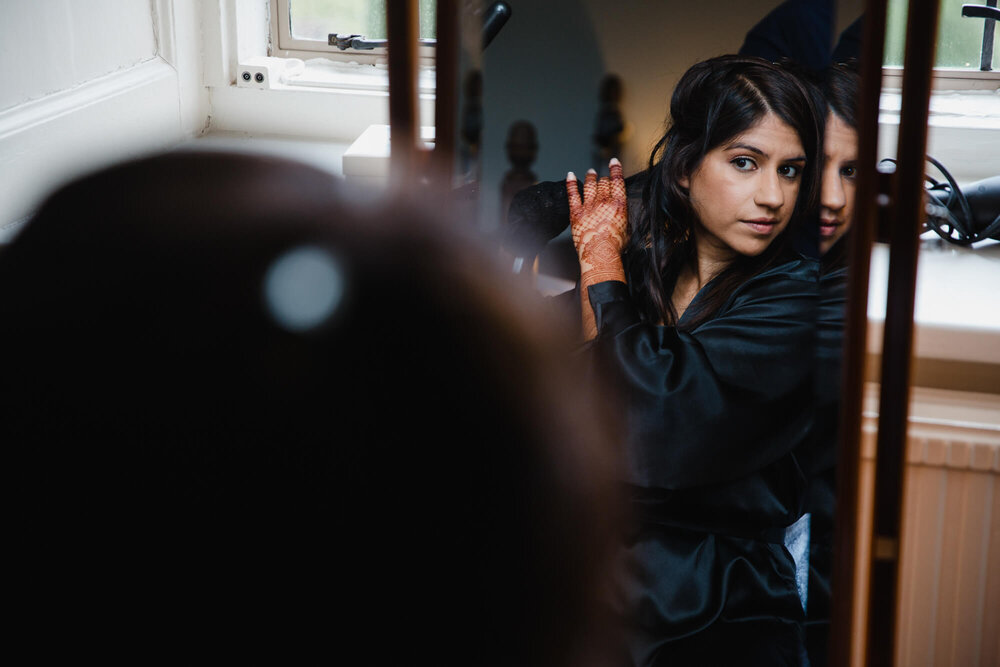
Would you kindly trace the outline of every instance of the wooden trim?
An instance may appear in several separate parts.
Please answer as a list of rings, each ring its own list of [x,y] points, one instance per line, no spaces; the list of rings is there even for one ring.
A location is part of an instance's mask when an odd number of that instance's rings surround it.
[[[435,121],[435,143],[432,154],[432,181],[434,186],[443,193],[449,193],[451,189],[452,173],[454,167],[457,130],[457,99],[461,28],[459,2],[455,0],[437,0],[437,45],[438,53],[436,74]]]
[[[855,223],[851,232],[849,254],[850,270],[847,299],[848,309],[845,321],[841,411],[834,535],[834,553],[840,555],[832,561],[832,582],[830,648],[830,665],[844,667],[851,665],[852,647],[857,643],[864,647],[864,625],[855,610],[856,583],[859,579],[858,562],[860,512],[862,420],[867,342],[867,316],[871,249],[874,242],[878,211],[876,204],[879,187],[877,163],[879,101],[887,10],[887,0],[866,0],[861,62],[861,87],[858,112],[859,153],[858,158],[859,170],[855,210]]]
[[[390,154],[390,181],[396,187],[404,187],[416,172],[418,158],[417,75],[418,8],[417,0],[387,0],[387,38],[392,45],[388,63],[389,79]]]
[[[911,385],[915,387],[994,394],[1000,394],[1000,364],[959,360],[914,357],[911,372]],[[881,354],[868,353],[865,368],[865,381],[879,383],[882,360]]]
[[[868,637],[880,639],[867,644],[867,664],[873,666],[892,665],[895,656],[900,572],[898,554],[887,558],[877,547],[884,543],[900,543],[902,532],[907,423],[914,326],[913,320],[919,240],[919,222],[922,216],[924,170],[934,51],[925,47],[936,42],[939,0],[914,0],[910,5],[908,14],[900,128],[896,171],[890,207],[890,259],[887,292],[886,320],[883,337],[879,430],[877,437],[868,613]]]

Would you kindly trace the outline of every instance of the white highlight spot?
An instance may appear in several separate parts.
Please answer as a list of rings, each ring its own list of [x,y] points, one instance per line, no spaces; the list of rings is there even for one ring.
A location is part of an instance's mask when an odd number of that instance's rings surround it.
[[[313,246],[301,246],[285,253],[273,262],[266,272],[264,283],[265,298],[270,314],[283,328],[295,332],[303,332],[318,326],[327,320],[337,308],[343,296],[344,282],[339,264],[326,250]]]

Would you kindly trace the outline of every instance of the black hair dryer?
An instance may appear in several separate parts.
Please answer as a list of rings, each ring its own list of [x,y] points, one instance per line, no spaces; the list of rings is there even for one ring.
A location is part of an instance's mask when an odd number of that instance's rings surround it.
[[[944,177],[946,181],[940,182],[930,176],[925,176],[927,199],[925,210],[926,216],[922,231],[932,230],[944,239],[957,245],[966,246],[988,238],[1000,241],[1000,175],[986,178],[960,187],[953,177],[941,163],[928,155],[925,159],[934,166]],[[887,158],[880,161],[880,171],[887,175],[895,172],[895,159]]]

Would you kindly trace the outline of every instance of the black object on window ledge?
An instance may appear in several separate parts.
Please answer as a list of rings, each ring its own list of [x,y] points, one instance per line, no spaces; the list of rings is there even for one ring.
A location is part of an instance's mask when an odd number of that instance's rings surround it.
[[[941,183],[929,175],[925,175],[925,218],[920,232],[933,231],[943,239],[959,246],[970,246],[974,243],[987,239],[1000,240],[1000,175],[989,177],[961,187],[940,161],[928,155],[925,159],[936,168],[946,179]],[[886,158],[880,161],[881,173],[890,175],[895,172],[896,159]],[[878,235],[881,242],[888,240],[884,231]]]

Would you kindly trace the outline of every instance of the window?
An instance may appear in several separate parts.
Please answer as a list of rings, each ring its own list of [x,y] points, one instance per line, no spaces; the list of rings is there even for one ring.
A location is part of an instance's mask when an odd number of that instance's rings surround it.
[[[384,60],[387,50],[381,45],[372,48],[342,48],[328,43],[329,34],[364,36],[364,41],[378,41],[386,39],[386,0],[271,0],[271,25],[272,55],[303,58],[330,57],[368,63]],[[422,43],[420,56],[432,59],[436,25],[436,0],[419,0],[419,36]],[[360,46],[359,40],[353,43]]]
[[[941,0],[939,12],[937,47],[935,55],[936,87],[987,88],[995,89],[1000,83],[1000,74],[995,71],[984,72],[980,68],[987,19],[962,16],[962,7],[969,0]],[[896,76],[903,65],[908,0],[889,0],[885,43],[884,62],[887,75]],[[1000,69],[1000,29],[992,31],[993,55],[991,63],[991,70]],[[987,5],[988,0],[980,0],[977,4]]]
[[[938,30],[938,40],[935,67],[979,70],[985,24],[987,20],[980,18],[962,17],[963,0],[943,0],[940,4]],[[905,28],[908,0],[890,0],[888,13],[884,65],[903,66],[903,61]],[[993,70],[999,68],[998,59],[1000,52],[1000,31],[993,31],[994,52],[992,63]],[[979,4],[985,4],[987,0],[982,0]]]

